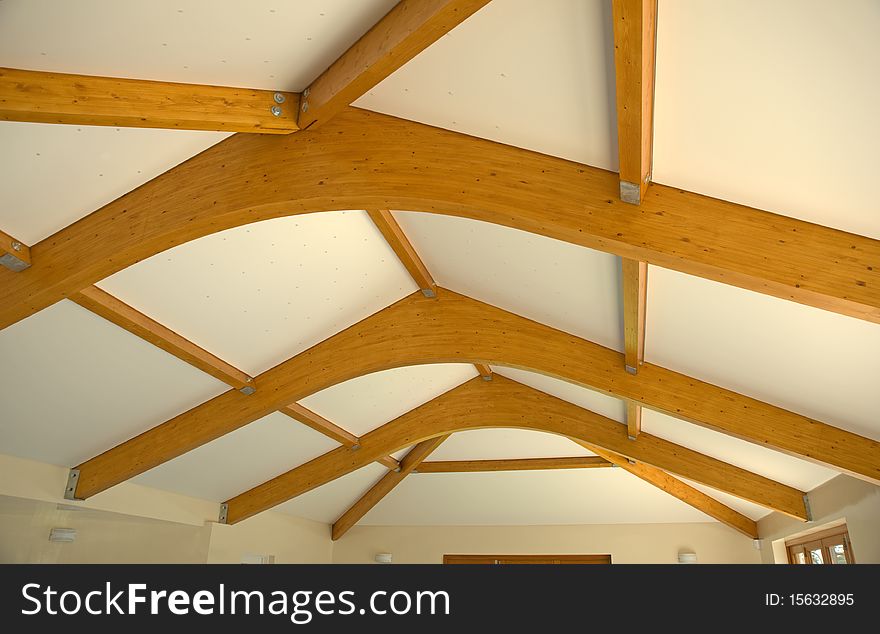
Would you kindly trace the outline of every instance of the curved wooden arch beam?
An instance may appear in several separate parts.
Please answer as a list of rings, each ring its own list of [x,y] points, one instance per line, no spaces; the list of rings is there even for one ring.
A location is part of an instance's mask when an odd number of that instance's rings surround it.
[[[501,376],[488,383],[477,377],[361,437],[360,450],[336,449],[227,501],[227,523],[235,523],[313,489],[370,463],[377,457],[432,438],[460,431],[483,428],[519,428],[547,432],[590,443],[630,458],[696,481],[801,519],[807,519],[803,492],[648,434],[641,434],[636,441],[628,440],[625,425]]]
[[[624,354],[441,288],[432,300],[417,292],[254,378],[260,389],[248,397],[232,389],[80,465],[75,497],[84,499],[243,426],[304,397],[341,382],[378,371],[402,366],[439,363],[481,363],[529,370],[584,386],[762,445],[825,464],[870,481],[880,483],[880,443],[654,365],[644,364],[637,376],[623,372]]]
[[[774,214],[659,185],[652,185],[638,209],[617,200],[618,179],[615,173],[359,109],[347,108],[321,128],[284,136],[234,135],[32,247],[33,266],[18,274],[0,268],[0,329],[147,257],[199,237],[255,221],[314,211],[375,208],[411,210],[460,216],[507,226],[880,323],[880,242]]]

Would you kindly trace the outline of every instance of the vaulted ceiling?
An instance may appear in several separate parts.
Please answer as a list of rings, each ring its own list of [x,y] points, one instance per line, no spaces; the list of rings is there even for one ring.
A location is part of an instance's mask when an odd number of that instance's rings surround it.
[[[0,121],[0,231],[33,248],[29,270],[0,270],[0,358],[0,452],[80,469],[91,495],[124,480],[228,504],[230,522],[268,508],[334,524],[373,487],[389,489],[354,519],[367,524],[553,524],[724,521],[748,534],[748,524],[774,509],[799,514],[795,498],[842,472],[880,482],[880,221],[870,175],[880,125],[873,111],[880,89],[870,78],[880,57],[877,3],[679,1],[658,2],[651,180],[639,207],[617,201],[619,160],[614,14],[605,0],[433,2],[475,12],[432,43],[326,123],[284,136],[209,131]],[[392,0],[116,3],[108,0],[0,2],[0,67],[300,93],[396,5]],[[597,456],[619,467],[419,473],[413,445],[432,462]],[[621,257],[647,261],[643,367],[629,375],[626,290],[632,278]],[[409,260],[375,216],[384,200],[412,255]],[[165,328],[204,356],[188,358],[156,328]],[[120,327],[117,299],[147,327]],[[469,416],[475,402],[492,405],[479,421]],[[641,434],[633,436],[633,407],[641,418]]]

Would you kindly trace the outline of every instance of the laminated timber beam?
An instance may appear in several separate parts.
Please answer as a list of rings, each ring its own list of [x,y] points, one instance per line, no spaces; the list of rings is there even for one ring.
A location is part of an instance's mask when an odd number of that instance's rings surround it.
[[[298,121],[299,126],[304,129],[325,123],[333,116],[365,94],[379,83],[488,3],[489,0],[402,0],[304,90]]]
[[[13,272],[19,272],[31,267],[30,247],[20,241],[5,233],[0,230],[0,265]]]
[[[452,215],[499,224],[870,321],[880,324],[880,241],[664,186],[653,184],[638,208],[618,201],[618,174],[552,157],[349,107],[321,128],[284,136],[234,135],[31,247],[33,266],[19,274],[0,268],[0,328],[10,325],[145,258],[197,238],[248,223],[300,213],[346,209],[398,209]]]
[[[436,293],[436,283],[428,270],[390,211],[383,209],[368,209],[367,213],[417,285],[426,297],[434,297]]]
[[[657,10],[657,0],[612,0],[617,118],[620,174],[620,200],[638,206],[644,197],[651,179],[653,130],[653,115]]]
[[[372,462],[376,457],[431,438],[465,430],[484,428],[521,428],[557,434],[592,444],[732,494],[800,519],[807,519],[803,492],[659,438],[643,433],[636,442],[628,440],[625,426],[607,418],[501,376],[497,376],[491,383],[476,377],[362,437],[360,450],[353,452],[344,448],[336,449],[235,497],[225,503],[227,523],[235,523],[331,481]]]
[[[280,412],[322,434],[349,448],[358,449],[360,441],[358,437],[332,422],[298,403],[294,403],[279,409]],[[391,456],[385,456],[376,460],[391,470],[396,470],[400,468],[400,463]]]
[[[880,483],[880,443],[858,435],[646,362],[637,376],[623,372],[624,354],[441,288],[436,298],[426,298],[418,291],[256,377],[258,392],[248,397],[232,389],[81,464],[76,498],[87,498],[325,388],[359,376],[395,367],[435,363],[484,363],[530,370],[627,400],[674,417],[818,463],[874,483]],[[643,446],[643,433],[632,445]],[[627,426],[620,425],[625,440]]]
[[[581,445],[619,467],[675,497],[752,539],[758,539],[757,522],[663,471],[649,465],[629,460],[623,456],[588,443],[577,442]]]
[[[443,435],[430,438],[419,443],[412,448],[404,458],[398,471],[391,471],[383,476],[373,487],[359,499],[332,525],[331,536],[334,541],[340,538],[391,491],[443,442],[447,439],[449,435]]]
[[[92,76],[0,68],[0,120],[38,123],[258,133],[263,134],[288,134],[298,130],[297,119],[300,97],[298,93]]]
[[[613,466],[611,462],[603,458],[595,456],[575,456],[573,457],[534,458],[480,460],[448,461],[427,461],[420,464],[416,470],[417,473],[452,473],[475,472],[518,471],[543,470],[601,468]]]
[[[251,394],[256,390],[253,378],[237,368],[210,353],[184,337],[130,306],[116,297],[96,286],[92,286],[72,295],[70,299],[77,304],[218,379],[246,394]]]

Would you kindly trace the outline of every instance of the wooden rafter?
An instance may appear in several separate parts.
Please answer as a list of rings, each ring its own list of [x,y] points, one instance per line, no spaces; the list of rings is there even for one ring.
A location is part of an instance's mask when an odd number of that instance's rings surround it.
[[[425,296],[430,298],[436,296],[437,286],[430,272],[405,234],[390,210],[378,209],[367,209],[368,214],[398,258]],[[475,363],[474,365],[479,374],[486,380],[491,380],[492,376],[491,368],[487,364]]]
[[[196,367],[235,388],[249,395],[255,391],[256,384],[250,376],[125,303],[109,293],[95,286],[91,286],[71,296],[70,299],[79,305]]]
[[[622,257],[621,263],[622,297],[625,356],[625,370],[632,374],[636,374],[644,361],[647,284],[647,263]],[[632,401],[627,401],[626,418],[630,438],[635,439],[641,431],[641,405]]]
[[[358,437],[314,412],[297,403],[282,407],[279,411],[299,422],[349,448],[359,446],[359,441]]]
[[[236,134],[32,247],[33,266],[22,276],[0,268],[0,329],[139,261],[187,241],[236,226],[281,216],[324,210],[378,208],[449,214],[500,224],[871,321],[880,324],[880,241],[664,186],[653,184],[638,209],[617,200],[617,174],[424,125],[350,108],[319,129],[281,137]]]
[[[663,471],[649,465],[629,460],[623,456],[588,443],[578,442],[583,446],[617,466],[631,473],[703,512],[752,539],[758,539],[757,523],[748,517]]]
[[[390,211],[385,209],[368,209],[367,212],[370,217],[398,258],[407,270],[412,278],[426,297],[434,297],[436,293],[436,283],[428,270]]]
[[[663,412],[675,417],[822,464],[872,482],[880,482],[880,443],[783,409],[648,363],[635,376],[622,371],[623,354],[444,289],[438,289],[438,297],[430,299],[415,293],[263,373],[255,379],[260,389],[250,397],[230,390],[81,464],[76,496],[86,498],[126,480],[320,390],[352,378],[390,368],[429,363],[488,361],[494,365],[515,367],[549,375]],[[644,446],[644,433],[630,446]],[[626,439],[626,426],[620,426]]]
[[[280,412],[347,447],[352,448],[359,447],[359,438],[341,427],[298,403],[294,403],[281,408]],[[384,456],[376,461],[391,469],[398,469],[400,465],[398,461],[391,456]]]
[[[102,289],[93,286],[73,295],[70,299],[82,307],[102,317],[184,361],[247,394],[254,394],[257,385],[250,376],[200,347],[163,325],[133,308]],[[298,404],[283,406],[279,411],[344,445],[350,447],[358,445],[357,437],[326,419]],[[399,469],[399,462],[390,455],[377,460],[389,469]]]
[[[332,526],[331,536],[334,541],[339,539],[408,475],[449,436],[443,435],[430,438],[419,443],[412,448],[403,459],[399,471],[390,471],[386,474],[365,494],[352,505]]]
[[[0,120],[45,123],[147,128],[161,128],[273,134],[288,134],[298,129],[297,118],[300,96],[296,93],[249,89],[67,74],[0,68]]]
[[[611,451],[801,519],[807,518],[803,492],[700,453],[644,433],[634,442],[627,439],[625,426],[587,410],[499,375],[492,382],[484,382],[478,376],[361,437],[361,448],[354,452],[344,448],[336,449],[235,497],[227,502],[227,522],[235,523],[356,470],[381,456],[427,439],[464,430],[491,427],[512,427],[552,433],[587,442]]]
[[[625,361],[626,371],[635,375],[644,361],[647,285],[647,263],[622,257],[622,297],[624,329]]]
[[[651,178],[653,127],[653,115],[657,0],[612,0],[616,81],[616,94],[620,175],[620,198],[625,202],[638,205],[644,197]]]
[[[19,272],[31,267],[30,247],[20,241],[5,233],[0,230],[0,265],[13,272]]]
[[[641,432],[641,425],[642,409],[641,405],[632,401],[626,401],[626,421],[628,436],[631,440],[635,440]]]
[[[302,129],[325,123],[341,110],[355,101],[418,54],[488,3],[488,0],[401,0],[397,5],[304,90],[298,121]]]
[[[573,456],[575,457],[533,458],[482,460],[442,461],[430,461],[422,462],[415,471],[419,473],[449,473],[472,472],[518,471],[539,470],[570,469],[581,469],[611,467],[611,463],[606,459],[595,456]]]
[[[475,363],[474,365],[480,376],[485,380],[492,380],[493,372],[491,368],[488,364],[480,363]]]

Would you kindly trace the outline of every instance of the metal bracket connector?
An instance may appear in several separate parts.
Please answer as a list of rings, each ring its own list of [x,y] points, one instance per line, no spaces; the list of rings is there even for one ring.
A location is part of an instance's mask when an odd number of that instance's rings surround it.
[[[428,298],[432,298],[436,297],[436,294],[434,290],[430,289],[421,289],[422,294],[426,297]]]
[[[0,265],[1,265],[15,272],[23,271],[31,266],[29,263],[17,257],[12,253],[5,252],[0,255]]]
[[[633,375],[637,374],[637,368],[626,364],[625,368],[626,372]]]
[[[809,522],[813,521],[813,518],[809,498],[807,492],[803,496],[803,500],[806,512],[807,517],[807,521]]]
[[[68,478],[64,494],[64,498],[68,500],[82,500],[83,498],[76,497],[76,489],[80,473],[79,469],[71,468],[69,471]]]
[[[224,503],[220,505],[220,510],[218,519],[219,523],[226,524],[227,522],[228,508],[228,504]]]
[[[636,205],[640,204],[640,188],[639,184],[621,180],[620,183],[620,199],[624,202]]]

